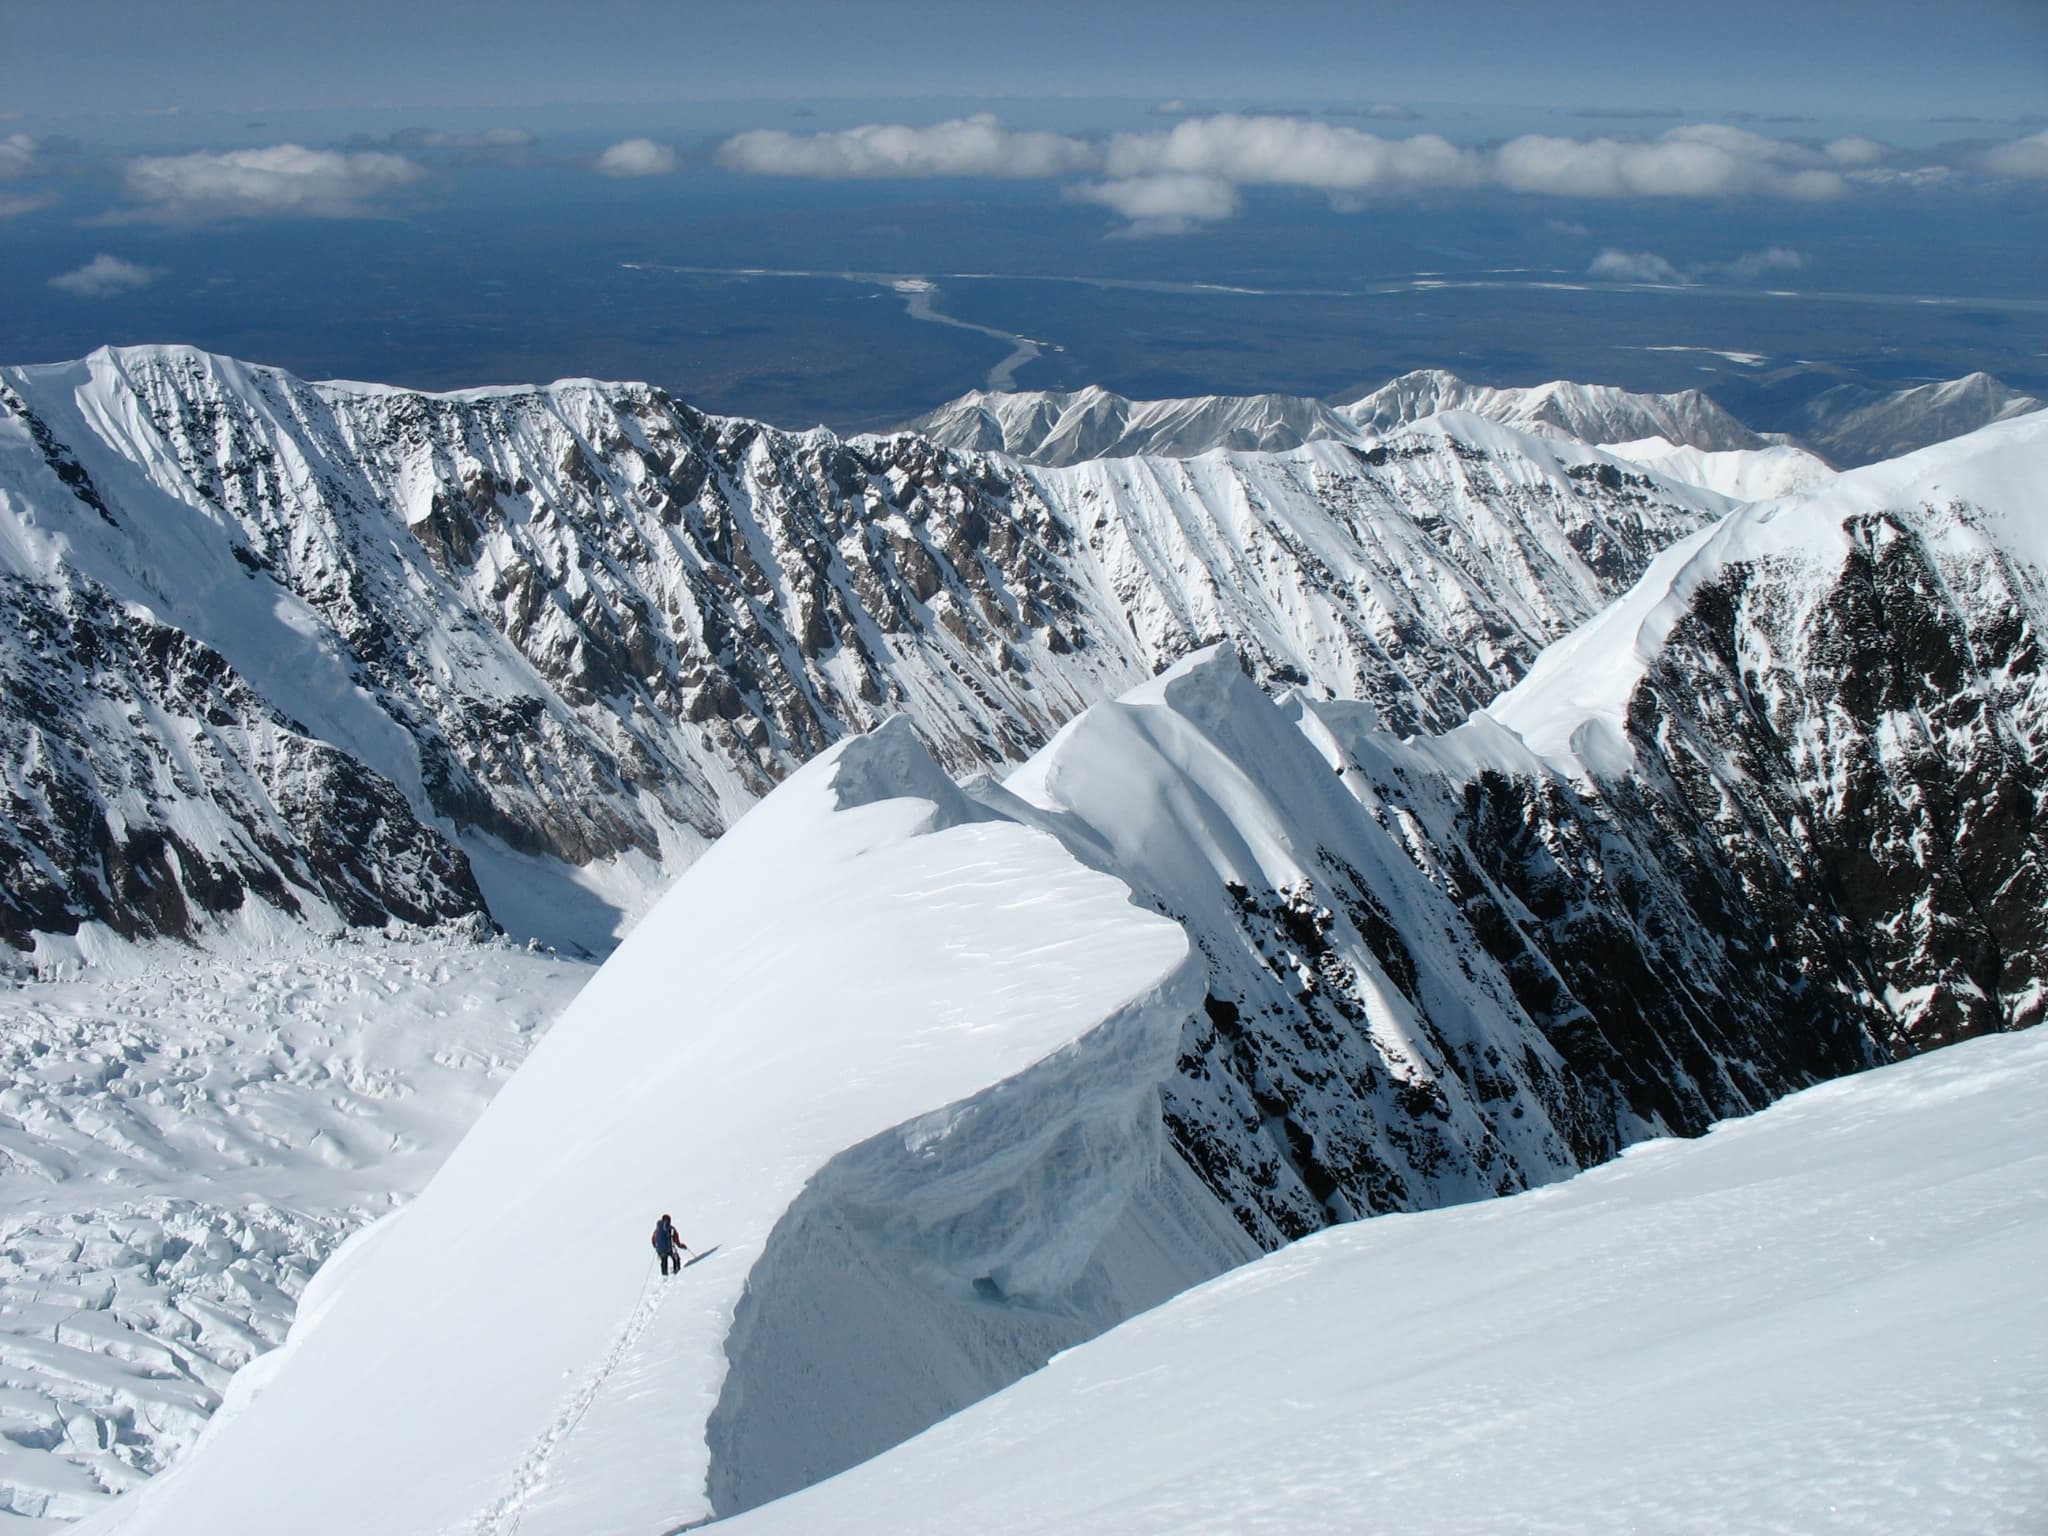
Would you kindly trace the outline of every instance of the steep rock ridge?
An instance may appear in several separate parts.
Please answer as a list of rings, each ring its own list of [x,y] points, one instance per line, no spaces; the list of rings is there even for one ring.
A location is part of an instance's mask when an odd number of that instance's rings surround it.
[[[1038,465],[1065,466],[1096,459],[1128,456],[1189,457],[1215,450],[1274,452],[1325,439],[1352,441],[1358,437],[1354,422],[1320,401],[1289,395],[1217,396],[1135,401],[1093,385],[1080,391],[971,392],[907,424],[905,429],[950,448],[1002,453]]]
[[[1560,435],[1595,444],[1630,442],[1653,436],[1709,452],[1764,448],[1767,442],[1700,391],[1686,390],[1668,394],[1632,393],[1616,387],[1558,381],[1522,388],[1498,388],[1472,384],[1445,370],[1435,369],[1407,373],[1337,409],[1361,428],[1380,433],[1443,411],[1464,410],[1526,431]]]
[[[1784,898],[1826,916],[1851,964],[1817,967],[1814,976],[1860,1007],[1882,1006],[1898,1050],[2039,1021],[2048,987],[2043,971],[2044,841],[2041,824],[2048,704],[2040,657],[2048,547],[2041,534],[2041,466],[2048,457],[2048,416],[2033,415],[1842,477],[1820,497],[1743,509],[1713,531],[1667,553],[1630,598],[1547,655],[1525,684],[1490,712],[1611,796],[1624,778],[1664,787],[1660,806],[1699,827],[1752,889],[1768,890],[1771,865]]]
[[[1441,728],[1513,680],[1540,646],[1597,610],[1660,547],[1724,505],[1574,447],[1520,439],[1484,424],[1434,425],[1364,453],[1324,444],[1281,458],[1217,456],[1194,468],[1127,459],[1114,471],[1038,471],[906,436],[850,442],[703,416],[653,389],[582,382],[444,396],[300,380],[186,348],[107,349],[80,363],[0,371],[0,554],[17,604],[153,624],[191,644],[280,723],[257,743],[213,725],[201,745],[219,764],[130,797],[105,836],[70,825],[127,793],[139,770],[100,764],[104,677],[88,667],[16,700],[8,718],[62,761],[77,816],[26,790],[14,798],[8,855],[38,895],[5,911],[10,945],[98,921],[129,935],[194,934],[250,901],[289,914],[310,880],[336,922],[440,921],[478,909],[455,863],[461,850],[494,915],[523,932],[600,947],[665,877],[803,758],[898,711],[912,714],[950,770],[1019,761],[1089,702],[1131,686],[1197,645],[1237,636],[1262,675],[1372,696],[1393,726]],[[393,848],[388,889],[357,871],[326,893],[308,842],[388,801],[407,812],[372,819]],[[160,898],[79,870],[78,848],[136,837],[141,855],[175,834],[187,849]],[[303,811],[214,786],[277,779],[276,761],[325,743],[328,792],[302,787]],[[123,684],[144,721],[190,714],[158,681]],[[217,827],[202,841],[178,830],[184,797]]]
[[[1839,465],[1865,465],[1896,457],[2004,420],[2042,410],[2048,402],[2022,393],[1981,370],[1959,379],[1919,385],[1889,393],[1854,384],[1839,384],[1810,399],[1801,409],[1801,435]]]
[[[1185,662],[1156,682],[1088,712],[1002,784],[972,791],[996,808],[1053,831],[1084,861],[1113,874],[1187,932],[1206,966],[1208,994],[1183,1031],[1176,1071],[1162,1087],[1163,1117],[1176,1147],[1241,1225],[1267,1249],[1338,1220],[1488,1197],[1546,1182],[1613,1153],[1617,1132],[1567,1069],[1440,881],[1333,772],[1326,745],[1299,701],[1274,702],[1249,679],[1227,646]]]

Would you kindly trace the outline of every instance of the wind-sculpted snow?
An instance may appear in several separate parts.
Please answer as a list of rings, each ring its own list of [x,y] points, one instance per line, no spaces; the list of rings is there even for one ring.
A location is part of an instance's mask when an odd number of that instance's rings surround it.
[[[1177,1070],[1165,1090],[1165,1118],[1175,1144],[1244,1228],[1270,1247],[1337,1220],[1487,1197],[1558,1177],[1611,1152],[1616,1140],[1515,998],[1511,984],[1428,876],[1340,780],[1301,713],[1266,698],[1226,652],[1196,659],[1120,701],[1091,710],[990,797],[1044,823],[1185,927],[1204,958],[1209,993],[1183,1033]]]
[[[2048,1037],[2039,1033],[1969,1045],[1809,1091],[1695,1142],[1657,1141],[1583,1177],[1509,1200],[1354,1225],[1316,1236],[1150,1312],[885,1457],[733,1523],[733,1536],[904,1536],[1379,1531],[1445,1536],[1484,1532],[1792,1531],[1847,1536],[2036,1532],[2048,1496],[2048,1445],[2039,1411],[2048,1376],[2037,1281],[2048,1255]]]
[[[696,864],[598,973],[422,1194],[323,1275],[287,1345],[238,1382],[204,1447],[89,1530],[269,1532],[283,1508],[302,1532],[587,1531],[595,1489],[613,1529],[669,1529],[850,1463],[1127,1314],[1248,1255],[1249,1241],[1212,1206],[1206,1226],[1177,1208],[1206,1198],[1160,1135],[1156,1095],[1202,982],[1182,932],[1130,903],[1124,886],[1077,864],[1051,836],[996,817],[948,785],[900,724],[833,749],[791,778]],[[654,1278],[645,1232],[667,1208],[700,1258],[678,1278]]]
[[[1523,439],[1483,424],[1433,425],[1361,454],[1340,448],[1048,472],[906,436],[850,442],[704,416],[646,386],[583,383],[439,396],[299,379],[186,349],[136,347],[65,365],[0,370],[0,561],[8,791],[0,816],[8,889],[0,935],[23,950],[84,928],[191,938],[273,913],[320,927],[473,921],[483,910],[514,932],[601,951],[672,873],[798,762],[896,712],[910,713],[950,771],[1020,762],[1067,719],[1204,643],[1236,637],[1260,675],[1370,697],[1396,729],[1445,727],[1513,680],[1537,650],[1618,594],[1656,550],[1724,506],[1569,445]]]

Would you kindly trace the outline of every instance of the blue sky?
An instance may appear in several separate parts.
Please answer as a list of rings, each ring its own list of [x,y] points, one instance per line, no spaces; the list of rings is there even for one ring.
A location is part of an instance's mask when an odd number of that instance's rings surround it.
[[[165,110],[276,111],[292,107],[410,110],[760,98],[879,98],[1011,94],[1207,98],[1232,101],[1399,100],[1606,109],[1677,107],[1691,112],[2015,119],[2048,111],[2048,7],[2039,0],[1726,0],[1689,5],[1578,0],[1465,0],[1456,6],[1407,0],[1118,0],[1049,0],[993,5],[924,1],[764,0],[719,4],[600,0],[357,0],[343,7],[260,0],[109,0],[85,5],[0,0],[8,66],[0,71],[0,110],[42,116]]]

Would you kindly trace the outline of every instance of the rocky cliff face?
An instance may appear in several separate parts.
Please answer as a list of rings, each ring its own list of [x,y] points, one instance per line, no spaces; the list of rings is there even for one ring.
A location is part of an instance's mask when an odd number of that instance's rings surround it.
[[[1371,699],[1399,729],[1444,727],[1512,681],[1544,643],[1598,610],[1664,545],[1723,505],[1573,446],[1527,440],[1480,422],[1432,425],[1367,453],[1327,444],[1286,455],[1039,471],[907,436],[851,442],[704,416],[653,389],[580,383],[444,397],[304,381],[186,349],[106,350],[79,364],[5,371],[0,414],[0,511],[17,635],[89,633],[110,664],[63,662],[67,638],[9,675],[8,856],[24,880],[4,919],[11,945],[94,921],[131,936],[190,935],[256,904],[319,923],[435,922],[519,909],[519,888],[579,871],[618,919],[793,766],[842,736],[907,712],[954,771],[1021,760],[1067,718],[1201,644],[1235,637],[1261,676]],[[146,773],[137,753],[184,766]]]
[[[2048,1010],[2048,836],[2041,832],[2048,701],[2039,653],[2048,547],[2038,530],[2048,419],[2035,419],[1856,474],[1808,502],[1749,508],[1669,554],[1610,612],[1546,654],[1530,677],[1461,728],[1397,740],[1355,704],[1297,699],[1271,706],[1221,659],[1169,681],[1156,699],[1097,709],[1011,784],[1144,895],[1187,927],[1208,961],[1211,993],[1163,1096],[1176,1145],[1257,1238],[1272,1243],[1327,1221],[1507,1192],[1600,1161],[1645,1135],[1694,1134],[1808,1084],[1975,1034],[2031,1026]]]

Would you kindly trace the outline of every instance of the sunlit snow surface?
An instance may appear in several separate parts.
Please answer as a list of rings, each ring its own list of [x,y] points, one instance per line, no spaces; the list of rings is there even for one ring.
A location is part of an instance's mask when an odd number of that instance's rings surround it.
[[[75,1518],[158,1470],[197,1438],[234,1370],[281,1342],[308,1277],[346,1235],[416,1192],[593,967],[503,944],[372,937],[333,940],[309,935],[243,950],[111,952],[82,974],[0,988],[0,1432],[0,1516]]]
[[[732,1536],[1206,1532],[1400,1531],[1408,1536],[1507,1532],[2039,1532],[2048,1508],[2048,1152],[2048,1032],[1986,1038],[1800,1094],[1698,1141],[1644,1143],[1613,1164],[1520,1197],[1335,1228],[1174,1300],[872,1463],[731,1523]]]

